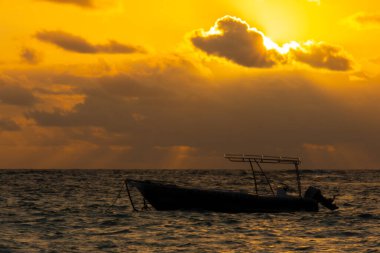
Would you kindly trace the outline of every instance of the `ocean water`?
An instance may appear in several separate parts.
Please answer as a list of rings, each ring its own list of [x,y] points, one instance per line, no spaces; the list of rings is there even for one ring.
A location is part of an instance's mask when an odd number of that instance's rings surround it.
[[[252,181],[248,171],[236,170],[69,170],[0,170],[0,253],[9,252],[380,252],[380,171],[303,171],[302,176],[303,189],[310,185],[318,186],[326,196],[338,195],[336,202],[341,209],[332,212],[322,207],[318,213],[242,214],[204,213],[176,211],[172,212],[160,212],[153,210],[133,212],[126,193],[123,189],[124,178],[159,180],[171,182],[184,186],[224,189],[253,192]],[[268,174],[275,186],[284,183],[295,186],[294,173],[290,171],[276,171]],[[132,189],[132,194],[139,207],[143,206],[138,191]],[[263,186],[259,189],[264,195],[269,190]]]

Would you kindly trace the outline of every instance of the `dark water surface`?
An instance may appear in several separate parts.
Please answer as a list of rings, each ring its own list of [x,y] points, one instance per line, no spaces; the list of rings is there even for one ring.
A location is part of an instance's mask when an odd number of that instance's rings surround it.
[[[190,170],[137,170],[133,171],[123,170],[116,171],[106,170],[61,170],[43,171],[21,170],[0,170],[0,253],[7,252],[380,252],[380,171],[303,171],[302,176],[303,190],[309,185],[317,186],[327,195],[338,194],[337,200],[340,210],[332,212],[322,208],[319,213],[249,214],[228,214],[185,212],[158,212],[153,210],[141,212],[132,212],[126,192],[122,191],[121,196],[112,208],[111,206],[121,187],[124,178],[161,180],[173,182],[185,186],[252,191],[252,183],[247,172],[238,170],[214,170],[210,171]],[[270,177],[277,186],[281,182],[294,185],[294,174],[288,171],[270,173]],[[133,194],[136,200],[142,199],[134,189]],[[263,187],[262,192],[268,190]]]

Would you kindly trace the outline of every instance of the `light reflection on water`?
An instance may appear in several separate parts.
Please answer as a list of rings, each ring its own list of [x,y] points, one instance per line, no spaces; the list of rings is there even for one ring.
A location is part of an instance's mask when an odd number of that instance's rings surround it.
[[[325,194],[339,194],[337,201],[340,208],[336,213],[323,209],[318,213],[250,214],[232,214],[181,212],[159,212],[152,210],[144,212],[132,212],[125,192],[112,208],[107,211],[118,192],[124,178],[164,180],[181,185],[247,191],[252,191],[252,184],[247,173],[243,171],[195,171],[63,171],[0,171],[0,252],[127,252],[196,252],[380,252],[380,235],[380,184],[379,171],[346,172],[330,171],[326,172],[310,171],[303,173],[303,186],[314,185],[322,189]],[[273,172],[270,176],[275,183],[284,182],[294,186],[294,174],[287,172]],[[141,199],[134,189],[132,193],[137,201]],[[269,189],[259,188],[263,192]]]

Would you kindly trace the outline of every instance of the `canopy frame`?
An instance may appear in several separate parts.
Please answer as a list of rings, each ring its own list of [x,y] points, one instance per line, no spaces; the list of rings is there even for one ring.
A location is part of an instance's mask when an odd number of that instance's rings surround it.
[[[272,186],[261,165],[262,164],[292,164],[295,166],[297,186],[298,188],[299,197],[302,198],[301,181],[300,173],[299,168],[301,161],[299,157],[275,156],[258,155],[242,154],[225,154],[224,157],[225,158],[232,162],[238,162],[249,163],[252,173],[254,181],[255,189],[256,194],[258,194],[257,180],[254,168],[253,163],[255,163],[266,180],[267,184],[268,184],[273,195],[275,195],[274,191]]]

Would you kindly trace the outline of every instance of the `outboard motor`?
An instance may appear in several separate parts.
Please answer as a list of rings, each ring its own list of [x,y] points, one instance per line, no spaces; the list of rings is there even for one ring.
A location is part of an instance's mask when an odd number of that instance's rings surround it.
[[[327,208],[331,210],[335,210],[339,208],[338,206],[333,203],[335,199],[335,195],[333,198],[329,199],[325,198],[322,194],[320,189],[310,186],[306,191],[304,195],[304,198],[312,199],[316,201],[321,204]]]

